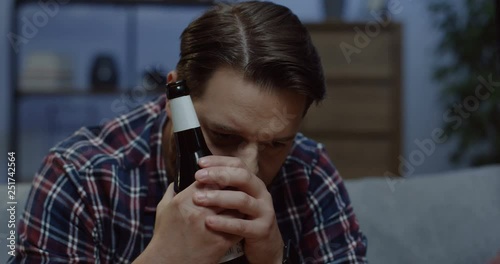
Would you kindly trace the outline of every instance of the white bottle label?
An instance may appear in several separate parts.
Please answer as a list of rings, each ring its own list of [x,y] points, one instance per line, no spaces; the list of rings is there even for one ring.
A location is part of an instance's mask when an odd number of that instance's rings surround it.
[[[219,263],[223,263],[239,257],[243,255],[244,255],[243,247],[242,246],[241,242],[239,242],[229,249],[219,262]]]
[[[189,129],[195,128],[200,126],[197,117],[192,101],[190,96],[183,96],[170,100],[170,106],[172,111],[173,127],[173,131],[176,132],[183,131]]]

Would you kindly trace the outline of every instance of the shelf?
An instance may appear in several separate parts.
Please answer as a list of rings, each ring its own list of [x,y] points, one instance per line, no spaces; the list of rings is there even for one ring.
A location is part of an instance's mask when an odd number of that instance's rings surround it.
[[[142,7],[148,10],[154,10],[158,7],[172,7],[173,11],[180,7],[188,7],[197,12],[210,7],[216,1],[210,0],[56,0],[52,1],[40,0],[13,0],[11,6],[10,33],[19,34],[26,21],[22,20],[22,12],[33,11],[30,7],[35,7],[33,16],[29,18],[31,22],[40,14],[52,17],[51,12],[56,12],[71,6],[78,8],[85,6],[92,8],[115,9],[119,12],[123,12],[121,6],[129,8],[124,16],[123,26],[125,27],[121,41],[126,54],[124,58],[125,72],[129,73],[116,90],[99,92],[92,89],[91,84],[83,84],[77,88],[73,84],[51,85],[46,87],[61,87],[61,89],[34,90],[20,89],[28,86],[22,86],[19,78],[11,78],[9,87],[11,100],[9,117],[10,121],[9,144],[8,148],[17,153],[24,153],[26,163],[38,163],[43,156],[38,156],[41,152],[46,153],[45,145],[49,145],[47,149],[53,146],[50,140],[68,132],[74,132],[72,127],[76,126],[81,127],[80,123],[91,124],[97,124],[108,118],[113,118],[132,109],[141,104],[165,93],[165,86],[160,85],[154,89],[139,86],[135,86],[137,81],[133,78],[138,71],[138,30],[139,23],[138,17]],[[9,49],[9,76],[21,76],[20,51],[15,49]],[[36,165],[23,167],[24,173],[20,172],[23,180],[29,182],[38,169]],[[39,133],[38,128],[49,130],[45,125],[49,121],[58,125],[50,127],[51,131],[44,140],[32,135]],[[25,122],[27,117],[32,118],[38,122]],[[24,147],[28,144],[29,148]]]

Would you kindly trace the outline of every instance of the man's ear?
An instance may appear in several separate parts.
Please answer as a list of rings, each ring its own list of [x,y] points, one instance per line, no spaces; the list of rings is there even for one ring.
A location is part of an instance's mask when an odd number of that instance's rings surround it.
[[[176,82],[177,80],[177,73],[174,69],[173,71],[170,71],[167,76],[167,83]]]
[[[174,69],[174,71],[170,71],[167,76],[167,83],[169,83],[177,81],[177,73]],[[171,119],[170,101],[168,100],[167,99],[166,106],[166,110],[168,118]]]

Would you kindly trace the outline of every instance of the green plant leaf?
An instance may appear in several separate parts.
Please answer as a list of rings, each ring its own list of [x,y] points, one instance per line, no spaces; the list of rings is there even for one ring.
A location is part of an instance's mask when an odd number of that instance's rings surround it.
[[[449,158],[454,162],[460,162],[464,155],[480,145],[491,146],[490,152],[472,156],[471,165],[483,164],[491,162],[500,162],[500,88],[495,84],[486,89],[478,78],[479,77],[488,81],[492,78],[495,83],[500,82],[500,77],[496,69],[500,52],[496,45],[496,30],[494,20],[495,10],[494,2],[489,0],[462,0],[466,8],[465,12],[458,10],[447,1],[433,1],[428,5],[428,9],[437,30],[441,31],[443,34],[434,52],[438,62],[432,75],[434,81],[439,82],[441,89],[440,99],[444,106],[444,110],[460,119],[461,123],[445,121],[442,126],[447,136],[458,138],[458,145]],[[487,99],[479,99],[477,94],[479,90],[483,96],[487,95]],[[461,109],[468,109],[473,111],[458,113]],[[440,60],[442,56],[452,57],[452,59]],[[466,103],[474,103],[466,108]],[[478,105],[477,109],[471,108]]]

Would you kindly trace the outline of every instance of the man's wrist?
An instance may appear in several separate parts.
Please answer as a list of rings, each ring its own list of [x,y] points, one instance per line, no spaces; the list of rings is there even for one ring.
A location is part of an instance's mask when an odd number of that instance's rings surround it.
[[[153,236],[153,238],[143,251],[132,263],[132,264],[153,263],[169,263],[168,258],[164,256],[159,254],[159,252],[165,253],[165,252],[164,248],[160,249],[159,249],[155,246],[158,244],[154,242],[156,241]]]

